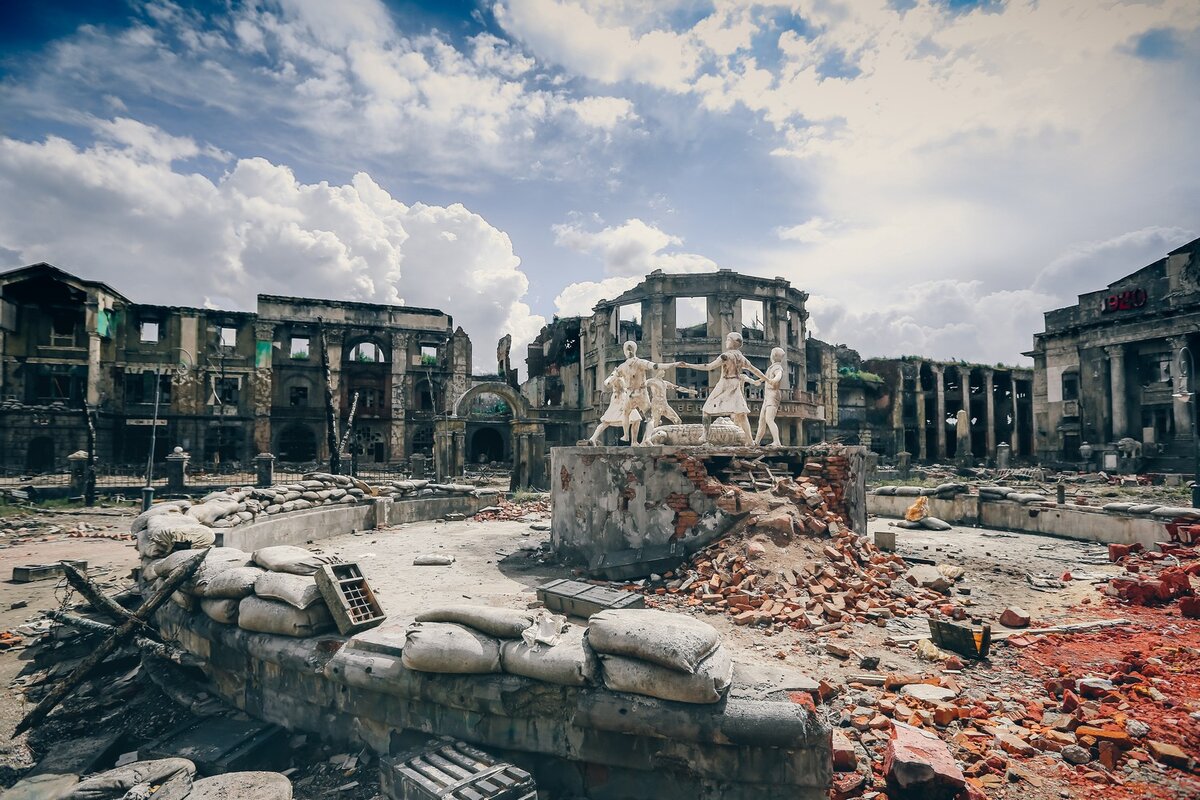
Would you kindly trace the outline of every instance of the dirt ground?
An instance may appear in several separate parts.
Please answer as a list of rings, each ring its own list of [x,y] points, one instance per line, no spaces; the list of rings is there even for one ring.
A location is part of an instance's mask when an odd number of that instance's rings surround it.
[[[900,556],[960,567],[965,571],[950,593],[975,621],[992,621],[995,634],[1006,630],[994,621],[1006,607],[1017,605],[1029,612],[1034,627],[1120,617],[1131,620],[1125,627],[1069,636],[1017,637],[1025,647],[996,644],[989,659],[950,672],[917,657],[912,642],[929,631],[922,616],[891,618],[884,627],[859,625],[824,634],[784,627],[780,632],[734,625],[728,616],[681,608],[659,596],[648,594],[648,604],[697,615],[716,626],[740,663],[789,668],[837,686],[838,694],[817,705],[818,712],[843,729],[865,708],[876,708],[888,694],[882,688],[854,682],[861,674],[916,673],[953,676],[964,697],[996,714],[1045,696],[1044,682],[1061,673],[1064,665],[1104,677],[1129,653],[1152,654],[1169,665],[1176,654],[1183,658],[1169,684],[1177,691],[1166,703],[1134,698],[1122,712],[1154,725],[1155,736],[1178,743],[1191,753],[1198,748],[1191,734],[1200,735],[1200,624],[1184,620],[1169,608],[1147,609],[1116,606],[1096,591],[1096,584],[1122,571],[1099,545],[959,526],[947,532],[897,530]],[[514,521],[425,522],[337,537],[314,543],[311,548],[359,562],[390,617],[384,625],[404,628],[420,611],[444,603],[476,603],[525,609],[536,602],[535,587],[554,578],[579,576],[547,559],[545,520],[532,517]],[[125,585],[137,558],[131,542],[98,537],[126,531],[133,511],[115,515],[36,515],[40,528],[14,535],[10,523],[0,543],[0,631],[17,631],[63,601],[64,588],[58,580],[16,585],[7,579],[14,565],[80,558],[89,561],[89,572],[115,591]],[[1008,780],[988,786],[988,798],[1022,797],[1026,800],[1103,797],[1200,797],[1200,784],[1179,770],[1137,760],[1123,762],[1116,783],[1098,784],[1087,768],[1068,766],[1052,752],[1012,762]],[[323,797],[343,782],[360,782],[342,797],[371,797],[375,776],[367,758],[352,775],[329,764],[339,751],[316,743],[294,755],[303,769],[292,776],[300,799]],[[0,762],[13,771],[33,764],[23,739],[13,743],[9,735],[24,709],[17,691],[0,692]],[[23,665],[21,648],[0,652],[0,678],[7,687]],[[413,558],[427,553],[454,557],[449,567],[413,566]],[[860,763],[878,765],[883,748],[858,745]],[[90,538],[71,538],[69,531],[82,521],[93,527]],[[849,659],[830,654],[829,641],[854,651]],[[894,530],[887,520],[871,520],[870,530]],[[860,657],[880,659],[872,670],[860,665]],[[873,797],[870,782],[857,796]],[[45,533],[47,524],[60,526],[57,533]],[[949,740],[955,729],[940,731]]]

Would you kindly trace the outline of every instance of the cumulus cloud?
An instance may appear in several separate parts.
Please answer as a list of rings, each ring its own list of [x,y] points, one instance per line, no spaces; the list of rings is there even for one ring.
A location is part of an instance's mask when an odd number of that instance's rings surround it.
[[[21,77],[0,88],[6,105],[30,115],[73,119],[78,109],[111,114],[96,101],[106,95],[125,105],[168,104],[182,110],[199,108],[235,119],[271,120],[251,127],[247,134],[282,150],[310,149],[328,160],[404,157],[408,172],[446,179],[529,173],[530,168],[550,170],[570,162],[579,149],[606,145],[619,127],[637,122],[630,100],[550,87],[534,70],[536,62],[511,43],[489,33],[476,34],[457,45],[436,31],[421,34],[401,31],[380,0],[349,0],[335,4],[285,0],[239,5],[210,17],[160,1],[144,6],[145,20],[123,30],[88,25],[21,65]]]
[[[105,280],[136,301],[178,304],[210,302],[226,308],[248,309],[258,292],[437,307],[446,311],[481,344],[511,332],[517,344],[528,342],[544,322],[523,301],[529,285],[508,235],[459,203],[443,207],[398,201],[366,173],[357,173],[348,184],[304,183],[287,167],[259,158],[238,159],[218,180],[176,169],[172,162],[195,151],[178,145],[147,159],[143,138],[156,143],[172,141],[164,132],[138,130],[136,141],[119,146],[100,144],[84,149],[56,136],[35,143],[0,137],[0,251],[12,254],[18,263],[45,260],[90,278]]]
[[[709,272],[717,269],[717,263],[699,254],[673,250],[683,245],[684,240],[638,218],[632,218],[619,225],[605,227],[599,230],[586,230],[578,220],[553,226],[556,244],[599,259],[608,278],[598,281],[583,281],[570,284],[555,299],[556,311],[559,316],[586,315],[601,299],[610,299],[635,286],[647,274],[655,270],[680,273]]]

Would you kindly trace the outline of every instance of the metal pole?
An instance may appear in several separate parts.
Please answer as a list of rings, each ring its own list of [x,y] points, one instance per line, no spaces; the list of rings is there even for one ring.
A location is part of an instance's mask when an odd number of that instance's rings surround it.
[[[1182,350],[1187,352],[1189,364],[1188,375],[1188,383],[1191,394],[1190,400],[1192,404],[1191,410],[1192,422],[1194,473],[1193,477],[1192,498],[1192,508],[1200,508],[1200,431],[1197,424],[1197,405],[1195,392],[1196,388],[1194,376],[1194,360],[1190,350],[1185,346]]]

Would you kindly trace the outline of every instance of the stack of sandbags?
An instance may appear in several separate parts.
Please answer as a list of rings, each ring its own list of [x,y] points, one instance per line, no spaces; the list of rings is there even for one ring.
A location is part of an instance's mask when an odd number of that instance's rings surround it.
[[[252,593],[254,584],[262,570],[254,567],[251,555],[235,548],[212,547],[208,552],[196,573],[172,595],[171,601],[188,610],[200,609],[215,621],[230,624],[236,623],[238,601]],[[168,577],[172,571],[190,561],[197,555],[198,550],[186,549],[177,551],[163,558],[148,562],[142,569],[143,581],[153,581],[156,586]]]
[[[252,563],[257,570],[250,591],[242,595],[237,604],[236,623],[244,630],[303,638],[318,634],[333,627],[334,622],[313,577],[323,564],[333,563],[333,559],[313,553],[304,548],[287,545],[264,547],[254,553]]]
[[[586,637],[587,645],[598,654],[607,689],[687,703],[714,703],[720,700],[732,681],[733,663],[728,653],[721,645],[717,631],[709,624],[687,616],[654,610],[634,609],[630,610],[606,610],[591,616]]]
[[[471,674],[505,672],[560,685],[583,686],[595,682],[596,660],[585,644],[582,628],[567,626],[565,618],[548,613],[479,606],[457,605],[437,608],[418,615],[414,624],[408,629],[402,660],[406,667],[423,672]]]

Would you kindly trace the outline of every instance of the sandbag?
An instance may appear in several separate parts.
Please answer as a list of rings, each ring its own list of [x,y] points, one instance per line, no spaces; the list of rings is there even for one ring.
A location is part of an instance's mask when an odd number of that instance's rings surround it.
[[[911,530],[921,529],[924,526],[919,522],[913,522],[902,519],[889,524],[899,528]]]
[[[895,488],[894,494],[897,496],[914,497],[920,496],[922,488],[913,486],[900,486]]]
[[[200,608],[207,616],[217,622],[228,624],[237,624],[240,599],[212,598],[200,599]]]
[[[919,524],[926,529],[937,531],[944,531],[951,530],[953,526],[941,519],[930,516],[926,516],[919,521]]]
[[[1122,502],[1105,503],[1102,507],[1102,510],[1109,512],[1128,512],[1133,507],[1134,503]]]
[[[248,596],[239,602],[238,617],[238,626],[245,630],[302,638],[316,635],[333,627],[333,620],[325,604],[315,604],[306,609],[301,610],[281,602],[252,596]]]
[[[162,514],[181,514],[191,503],[187,500],[160,502],[135,517],[131,524],[130,531],[134,534],[139,533],[145,529],[150,518]]]
[[[186,514],[204,525],[210,525],[221,518],[244,508],[244,506],[239,507],[239,503],[226,496],[225,499],[216,499],[207,501],[200,504],[194,505],[187,509]]]
[[[129,790],[141,784],[162,784],[181,773],[187,776],[189,784],[196,771],[195,763],[183,758],[165,758],[155,760],[139,761],[115,768],[86,779],[75,785],[69,793],[62,796],[64,800],[114,800],[124,797]]]
[[[154,559],[152,560],[143,560],[140,573],[142,581],[150,582],[155,580],[159,575],[159,568],[164,559]]]
[[[306,609],[323,599],[313,577],[287,573],[263,572],[255,582],[253,589],[255,595],[262,598],[278,600],[298,609]]]
[[[1200,517],[1200,510],[1188,507],[1159,506],[1149,513],[1156,518],[1179,519],[1187,519],[1191,520]]]
[[[461,605],[453,605],[436,608],[422,613],[415,617],[417,622],[443,622],[460,624],[491,636],[508,639],[521,639],[522,632],[533,624],[535,615],[533,611],[483,606]]]
[[[895,496],[897,487],[893,486],[883,486],[875,489],[874,494],[881,496]]]
[[[714,652],[698,664],[694,674],[683,673],[637,659],[608,655],[600,655],[605,686],[612,691],[626,692],[679,702],[701,704],[718,703],[732,682],[733,664],[726,648],[718,646]]]
[[[521,639],[502,641],[501,646],[501,663],[503,671],[550,683],[571,686],[584,686],[595,682],[597,674],[597,664],[595,655],[585,643],[582,628],[572,627],[555,646],[541,645],[535,648],[528,645]]]
[[[201,597],[208,596],[206,590],[207,585],[218,576],[231,569],[248,566],[252,564],[250,555],[236,548],[213,547],[209,549],[207,556],[194,575],[183,586],[184,591]]]
[[[408,628],[402,654],[402,662],[405,667],[422,672],[468,674],[494,673],[501,671],[499,643],[497,639],[458,624],[431,622],[416,622]]]
[[[172,552],[177,544],[186,544],[194,548],[210,547],[215,541],[214,532],[194,519],[183,514],[160,514],[150,518],[144,531],[138,534],[139,550],[143,556],[154,558],[164,556]]]
[[[162,579],[169,577],[172,572],[188,563],[193,559],[199,556],[201,550],[191,550],[190,549],[176,551],[165,557],[157,561],[157,566],[155,570],[155,577]],[[207,561],[209,556],[207,553],[204,560]]]
[[[170,597],[170,601],[182,608],[188,611],[195,611],[197,607],[197,600],[193,596],[179,591],[174,591]]]
[[[312,575],[324,565],[338,562],[335,558],[316,554],[304,548],[291,545],[279,545],[258,549],[253,556],[254,562],[262,568],[272,572],[280,572],[301,575]]]
[[[1137,515],[1149,514],[1162,506],[1159,504],[1134,504],[1129,507],[1128,512],[1132,514],[1139,514]]]
[[[233,772],[200,779],[193,783],[191,792],[187,796],[187,800],[292,800],[293,794],[291,783],[288,778],[281,774],[272,772]]]
[[[252,566],[233,566],[220,572],[209,580],[204,585],[197,588],[196,594],[204,598],[213,599],[241,599],[254,593],[254,586],[260,576],[267,574],[262,569]]]
[[[589,620],[588,643],[597,653],[627,656],[686,673],[694,673],[700,663],[719,646],[719,636],[715,628],[707,623],[684,615],[655,610],[635,609],[618,610],[608,609],[593,615]]]

